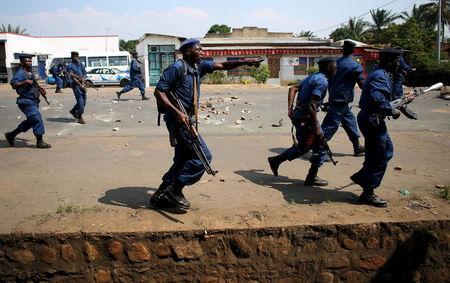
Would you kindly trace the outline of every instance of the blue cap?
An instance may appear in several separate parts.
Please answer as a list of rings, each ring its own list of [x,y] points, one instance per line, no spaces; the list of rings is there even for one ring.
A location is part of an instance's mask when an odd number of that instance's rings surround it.
[[[399,56],[403,54],[403,50],[402,49],[394,48],[385,48],[379,51],[381,56],[394,57],[395,57]]]
[[[182,42],[182,43],[179,49],[182,53],[183,52],[190,47],[201,43],[200,42],[198,39],[194,38],[190,38]]]

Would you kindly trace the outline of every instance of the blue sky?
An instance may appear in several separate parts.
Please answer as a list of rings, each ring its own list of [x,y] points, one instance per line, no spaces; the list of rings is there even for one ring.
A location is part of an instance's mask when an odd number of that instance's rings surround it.
[[[265,27],[272,31],[280,31],[297,33],[302,30],[310,30],[322,37],[327,37],[333,29],[325,29],[343,22],[352,16],[357,16],[393,1],[391,0],[372,0],[368,1],[354,0],[272,0],[246,1],[242,0],[212,1],[147,0],[109,1],[104,0],[90,1],[83,0],[73,1],[52,1],[46,0],[28,1],[18,9],[17,1],[2,0],[0,15],[0,22],[26,27],[29,34],[34,35],[85,35],[116,34],[125,39],[131,39],[138,38],[146,32],[167,34],[188,37],[201,37],[213,23],[226,24],[232,27],[252,26]],[[430,2],[425,0],[398,0],[384,7],[395,12],[409,11],[414,3],[419,4]],[[366,16],[367,21],[371,16]]]

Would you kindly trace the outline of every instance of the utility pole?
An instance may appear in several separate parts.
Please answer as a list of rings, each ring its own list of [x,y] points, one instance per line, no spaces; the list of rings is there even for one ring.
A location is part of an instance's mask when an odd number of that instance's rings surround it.
[[[438,0],[438,13],[437,38],[437,61],[439,65],[441,61],[441,34],[442,10],[442,0]]]

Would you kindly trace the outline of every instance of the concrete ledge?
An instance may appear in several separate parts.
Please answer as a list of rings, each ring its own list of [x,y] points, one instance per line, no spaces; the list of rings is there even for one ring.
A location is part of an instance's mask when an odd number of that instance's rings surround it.
[[[31,281],[70,282],[127,282],[194,281],[205,282],[266,281],[279,280],[286,282],[446,282],[450,279],[450,220],[436,221],[404,222],[368,224],[304,226],[251,229],[173,232],[100,234],[95,233],[53,234],[9,234],[0,236],[0,277],[3,282]]]

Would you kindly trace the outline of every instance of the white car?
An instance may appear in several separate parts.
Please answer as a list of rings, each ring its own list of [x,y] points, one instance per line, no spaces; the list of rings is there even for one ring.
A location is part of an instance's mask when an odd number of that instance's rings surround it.
[[[130,80],[130,76],[128,72],[123,72],[118,69],[109,67],[101,67],[97,68],[94,68],[86,73],[86,83],[88,86],[107,85],[118,85],[122,87],[126,85]]]

